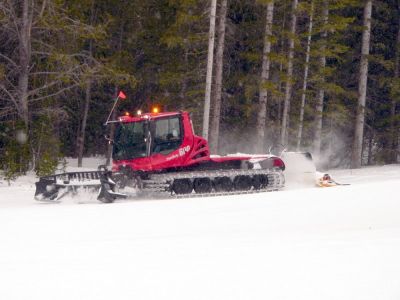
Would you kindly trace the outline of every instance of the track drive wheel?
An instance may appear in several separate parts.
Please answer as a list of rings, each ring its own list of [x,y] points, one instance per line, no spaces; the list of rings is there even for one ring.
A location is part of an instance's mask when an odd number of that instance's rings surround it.
[[[188,194],[192,192],[193,187],[192,183],[190,179],[175,179],[173,182],[172,187],[172,191],[176,193],[174,194]]]
[[[193,184],[195,192],[200,194],[205,193],[210,193],[212,189],[212,183],[210,179],[210,178],[205,177],[203,178],[198,178],[194,179],[194,184]]]
[[[252,181],[250,176],[243,175],[239,175],[235,177],[234,180],[233,185],[234,183],[235,190],[243,191],[247,191],[251,189],[252,185]]]
[[[228,192],[233,190],[233,184],[230,178],[225,176],[226,177],[216,177],[213,181],[213,185],[216,192]]]

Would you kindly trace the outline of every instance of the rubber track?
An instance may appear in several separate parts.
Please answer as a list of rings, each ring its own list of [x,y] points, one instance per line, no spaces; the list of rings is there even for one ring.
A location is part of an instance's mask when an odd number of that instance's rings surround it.
[[[255,169],[250,170],[225,170],[205,172],[185,172],[162,174],[153,174],[149,180],[143,180],[143,187],[142,191],[152,197],[171,198],[183,198],[204,197],[228,195],[234,195],[249,194],[267,192],[276,191],[284,187],[285,181],[282,171],[274,171],[263,169]],[[217,192],[213,191],[210,193],[197,193],[193,192],[189,194],[176,194],[170,191],[170,187],[175,179],[187,179],[204,178],[206,177],[212,179],[216,177],[228,177],[232,178],[239,175],[266,175],[268,178],[268,183],[267,187],[259,189],[254,189],[252,186],[251,190],[243,191],[234,191]]]
[[[285,181],[282,171],[261,169],[244,170],[227,170],[211,171],[183,172],[156,174],[151,175],[150,180],[142,180],[143,186],[139,194],[145,198],[176,199],[202,197],[210,197],[228,195],[234,195],[251,194],[275,191],[279,190],[284,187]],[[232,178],[239,175],[244,175],[248,176],[259,175],[266,175],[268,178],[268,184],[266,188],[256,189],[252,188],[246,191],[237,190],[221,192],[215,192],[214,190],[210,193],[197,193],[193,192],[189,194],[176,194],[170,191],[170,187],[175,179],[191,179],[209,177],[211,180],[216,177],[228,177]],[[61,187],[86,187],[85,181],[99,178],[101,172],[96,171],[90,172],[76,172],[66,173],[43,177],[43,179],[51,180],[57,185]],[[55,183],[65,180],[69,181],[62,183]],[[56,200],[49,200],[49,202],[56,202]],[[61,198],[66,194],[62,194]]]

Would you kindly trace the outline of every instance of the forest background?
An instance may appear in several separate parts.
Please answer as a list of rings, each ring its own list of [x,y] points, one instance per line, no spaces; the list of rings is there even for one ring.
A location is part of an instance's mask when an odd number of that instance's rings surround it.
[[[325,168],[346,167],[399,162],[400,90],[399,67],[400,45],[400,6],[397,0],[217,0],[216,29],[211,95],[210,146],[213,154],[243,152],[267,153],[269,146],[283,144],[290,150],[311,151]],[[117,109],[117,114],[139,110],[148,111],[154,104],[166,111],[186,110],[191,112],[195,131],[201,135],[204,109],[211,6],[209,1],[189,0],[1,0],[0,5],[0,166],[5,178],[10,179],[33,169],[39,175],[52,173],[64,156],[80,157],[94,155],[110,155],[111,148],[104,138],[105,134],[113,135],[113,127],[103,125],[119,91],[123,90],[128,97]]]

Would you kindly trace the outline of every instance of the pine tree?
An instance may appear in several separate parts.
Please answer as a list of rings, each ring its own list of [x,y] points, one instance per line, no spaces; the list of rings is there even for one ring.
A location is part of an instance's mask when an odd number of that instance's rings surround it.
[[[321,147],[321,143],[323,110],[324,104],[325,90],[323,84],[325,82],[325,78],[326,56],[327,30],[326,27],[328,23],[329,11],[328,0],[323,0],[323,22],[322,26],[326,28],[322,31],[322,40],[320,50],[320,67],[319,65],[320,70],[321,78],[320,78],[322,85],[320,86],[318,91],[317,100],[315,124],[315,132],[313,152],[319,158]]]
[[[370,43],[371,18],[372,10],[372,0],[366,0],[364,8],[364,19],[363,23],[364,27],[362,38],[361,58],[360,67],[359,80],[358,99],[357,116],[356,114],[355,130],[352,153],[351,166],[353,168],[359,168],[362,163],[363,140],[364,126],[365,113],[366,97],[367,88],[368,68],[368,58]]]
[[[398,25],[395,46],[394,72],[394,84],[395,88],[391,89],[393,90],[391,97],[391,101],[390,118],[391,116],[390,125],[391,144],[391,148],[390,163],[398,163],[398,155],[399,137],[397,125],[398,123],[397,112],[396,108],[399,101],[398,98],[398,91],[400,88],[400,27],[400,2],[397,0],[397,16],[398,20],[397,27]]]
[[[364,136],[364,129],[365,107],[367,90],[368,68],[368,58],[370,43],[371,22],[372,4],[372,0],[366,0],[364,8],[364,27],[362,39],[361,54],[360,70],[358,90],[358,103],[355,127],[352,156],[351,159],[351,168],[358,168],[361,166],[362,162],[363,140]]]
[[[202,134],[205,139],[208,139],[209,129],[209,117],[210,107],[211,89],[213,69],[214,60],[213,59],[214,50],[215,30],[216,8],[217,0],[211,0],[210,13],[210,18],[209,41],[208,49],[207,70],[206,80],[205,101],[204,105],[203,124],[203,134]]]
[[[262,66],[260,86],[259,97],[259,109],[257,115],[257,119],[256,130],[257,134],[256,147],[256,151],[260,153],[264,153],[265,139],[265,130],[267,109],[268,97],[268,87],[270,72],[270,67],[271,63],[270,59],[271,45],[272,28],[273,24],[273,19],[274,1],[267,2],[266,15],[266,19],[264,39],[264,45],[262,59]]]
[[[300,151],[300,148],[302,137],[304,122],[304,113],[306,101],[306,96],[308,80],[309,66],[312,35],[313,26],[314,8],[314,0],[311,0],[310,8],[309,13],[309,23],[308,27],[307,40],[306,53],[303,80],[301,99],[301,103],[299,121],[299,126],[298,130],[296,147],[297,151]]]
[[[149,44],[144,39],[144,48],[140,50],[151,55],[140,74],[141,82],[146,85],[147,93],[152,94],[151,98],[156,98],[158,103],[171,110],[186,110],[192,112],[193,124],[196,131],[201,130],[201,124],[203,119],[204,87],[206,77],[207,47],[207,32],[209,28],[209,7],[209,3],[187,0],[168,0],[168,6],[159,8],[161,15],[159,20],[152,25],[160,31],[153,38],[157,39],[160,34],[159,40]],[[137,96],[147,98],[151,96],[141,94]],[[158,48],[154,50],[154,43],[159,44]],[[157,76],[148,76],[154,71]]]
[[[289,48],[287,66],[287,76],[285,84],[285,93],[283,113],[282,119],[281,138],[281,145],[287,145],[288,141],[288,130],[289,120],[290,102],[292,94],[292,82],[293,70],[294,48],[295,39],[297,20],[297,15],[296,17],[297,10],[298,0],[293,0],[292,3],[291,20],[289,42]]]
[[[217,34],[218,40],[217,39],[216,62],[216,70],[214,95],[212,98],[213,109],[211,113],[210,136],[209,140],[211,153],[218,153],[219,128],[220,126],[221,104],[222,100],[222,84],[224,64],[223,62],[224,56],[225,36],[226,20],[228,0],[222,0],[220,9],[219,14],[219,21],[217,30]]]

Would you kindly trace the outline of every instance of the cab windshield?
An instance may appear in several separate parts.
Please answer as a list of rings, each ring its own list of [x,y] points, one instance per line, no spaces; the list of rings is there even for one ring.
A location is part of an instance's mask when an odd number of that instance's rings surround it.
[[[146,157],[147,140],[146,137],[148,131],[148,127],[147,122],[143,121],[142,122],[122,123],[117,127],[115,134],[113,149],[113,159],[118,160],[126,160],[135,158]]]

